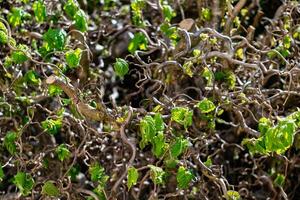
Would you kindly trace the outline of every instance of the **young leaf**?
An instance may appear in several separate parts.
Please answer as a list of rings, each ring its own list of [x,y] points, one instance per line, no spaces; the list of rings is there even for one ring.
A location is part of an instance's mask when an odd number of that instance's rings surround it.
[[[171,120],[176,122],[184,126],[185,129],[192,125],[192,121],[193,111],[186,107],[176,107],[172,109],[171,114]]]
[[[205,114],[208,113],[209,113],[215,110],[216,107],[215,107],[214,103],[206,98],[202,100],[203,101],[198,102],[196,106],[200,109],[201,112]]]
[[[147,115],[141,120],[140,125],[140,130],[142,138],[141,142],[140,143],[140,148],[143,149],[148,143],[152,141],[155,136],[156,132],[155,127],[155,122],[153,118],[151,116]]]
[[[53,135],[58,133],[62,126],[62,119],[60,118],[55,120],[51,119],[47,119],[47,120],[41,122],[43,129],[49,133]]]
[[[60,144],[58,147],[57,146],[55,151],[60,161],[63,161],[69,158],[71,154],[69,150],[65,144]]]
[[[7,132],[5,137],[3,143],[6,149],[11,155],[15,155],[17,151],[16,145],[15,143],[17,139],[17,133],[13,132],[9,131],[11,132]]]
[[[66,41],[67,34],[66,33],[63,29],[51,29],[51,28],[43,35],[43,39],[47,44],[47,48],[49,48],[49,50],[57,50],[59,51],[64,49]]]
[[[282,174],[277,174],[277,175],[274,181],[275,185],[280,186],[278,187],[283,187],[285,182],[285,176]]]
[[[133,54],[135,51],[139,49],[140,50],[147,50],[148,42],[148,41],[143,33],[139,32],[140,33],[135,33],[133,38],[131,40],[128,46],[128,51]]]
[[[35,17],[37,21],[37,22],[41,22],[45,21],[46,17],[47,17],[46,8],[45,4],[44,4],[43,0],[38,0],[33,3],[33,9]]]
[[[86,32],[88,30],[88,26],[87,17],[84,12],[83,10],[79,9],[76,13],[74,17],[74,22],[75,28],[82,32]]]
[[[48,90],[48,94],[51,96],[60,96],[58,95],[62,94],[63,90],[59,87],[55,85],[49,85]]]
[[[75,49],[77,50],[70,50],[67,52],[66,53],[65,58],[66,56],[66,61],[69,67],[71,68],[75,68],[79,65],[82,53],[82,50],[79,48]]]
[[[139,175],[137,169],[133,167],[131,167],[128,169],[127,182],[127,186],[129,191],[130,189],[133,185],[136,185],[137,181]]]
[[[14,27],[18,26],[22,24],[22,18],[24,17],[25,13],[23,9],[14,7],[8,15],[8,22]]]
[[[29,50],[28,46],[20,44],[16,47],[20,50],[16,50],[12,52],[11,57],[12,61],[17,64],[20,64],[28,60],[28,58],[26,54],[23,52],[29,51]]]
[[[65,4],[63,8],[67,15],[70,19],[73,19],[76,13],[79,9],[79,6],[76,0],[68,0],[66,4]]]
[[[91,176],[91,180],[93,181],[97,181],[103,186],[105,185],[109,177],[106,175],[105,174],[105,169],[97,163],[92,164],[89,168],[89,172]]]
[[[176,177],[178,188],[183,189],[184,189],[188,188],[189,184],[192,180],[194,177],[194,175],[188,170],[187,170],[182,166],[180,166],[177,173]]]
[[[8,34],[8,31],[4,23],[0,22],[0,31],[2,31],[6,34]]]
[[[31,70],[29,70],[29,72],[28,70],[24,76],[24,80],[28,83],[35,85],[38,85],[41,81],[37,76],[35,72]]]
[[[0,184],[2,182],[5,176],[3,170],[2,165],[0,165]]]
[[[121,58],[116,58],[116,62],[114,64],[114,70],[116,74],[117,75],[122,78],[128,73],[129,69],[129,67],[127,61]]]
[[[189,141],[186,139],[180,138],[182,137],[177,137],[174,143],[171,145],[170,150],[171,156],[174,158],[176,158],[182,154],[186,150],[189,145]]]
[[[158,158],[160,158],[163,154],[165,151],[167,144],[165,143],[165,139],[164,135],[162,131],[159,131],[155,137],[153,138],[152,145],[152,151],[154,155]]]
[[[4,31],[0,30],[0,44],[6,44],[8,41],[8,36]]]
[[[42,187],[42,189],[41,193],[48,196],[55,197],[59,196],[59,193],[60,195],[58,188],[51,182],[53,181],[46,181]]]
[[[165,19],[166,21],[170,22],[172,18],[176,16],[176,12],[173,10],[171,6],[167,5],[163,5],[162,7],[162,11]]]
[[[32,175],[22,172],[18,172],[14,177],[13,183],[15,184],[20,191],[23,196],[28,196],[31,192],[32,189],[34,185],[34,179],[30,176]]]
[[[241,200],[240,194],[236,191],[230,190],[228,190],[227,193],[227,195],[229,199],[227,200]]]
[[[159,185],[164,183],[164,179],[165,173],[162,168],[154,166],[155,165],[148,165],[149,168],[150,166],[150,176],[152,180],[154,183]]]

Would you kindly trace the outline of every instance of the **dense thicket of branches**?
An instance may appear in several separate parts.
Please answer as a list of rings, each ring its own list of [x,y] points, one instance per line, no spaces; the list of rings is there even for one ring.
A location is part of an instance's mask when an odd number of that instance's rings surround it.
[[[205,199],[258,199],[300,199],[300,136],[298,132],[300,125],[300,80],[299,50],[300,38],[300,5],[297,1],[279,0],[183,0],[133,0],[43,0],[39,1],[21,0],[0,1],[0,104],[0,199]]]

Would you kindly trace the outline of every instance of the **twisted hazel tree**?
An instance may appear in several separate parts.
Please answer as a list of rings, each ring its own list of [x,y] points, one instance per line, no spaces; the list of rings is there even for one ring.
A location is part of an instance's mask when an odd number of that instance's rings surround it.
[[[92,199],[99,200],[162,200],[201,199],[210,200],[257,200],[274,199],[295,200],[300,199],[300,162],[299,158],[300,140],[300,67],[299,63],[300,25],[300,5],[298,1],[286,0],[193,0],[189,1],[163,0],[154,1],[138,0],[125,1],[117,0],[0,0],[0,199],[11,200],[65,199],[70,200]]]

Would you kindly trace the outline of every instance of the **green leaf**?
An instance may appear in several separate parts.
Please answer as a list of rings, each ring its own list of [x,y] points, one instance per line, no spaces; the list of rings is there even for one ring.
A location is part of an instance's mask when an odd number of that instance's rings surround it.
[[[8,34],[8,31],[4,23],[2,22],[0,22],[0,31],[2,31],[7,34]]]
[[[129,66],[126,60],[125,60],[121,58],[116,58],[116,62],[114,64],[114,70],[116,74],[117,75],[122,78],[127,74],[129,70]]]
[[[62,120],[63,119],[59,118],[55,120],[53,119],[48,119],[44,121],[41,122],[42,126],[43,129],[49,133],[53,135],[57,134],[61,128],[62,126]]]
[[[289,35],[285,35],[283,39],[283,47],[287,49],[289,49],[291,46],[292,39],[291,38]]]
[[[68,53],[67,51],[65,56],[66,60],[66,61],[69,67],[74,68],[78,67],[78,65],[79,65],[82,53],[82,50],[79,48],[75,49],[77,50],[69,50]]]
[[[38,22],[42,22],[46,20],[47,15],[46,11],[46,7],[43,0],[38,0],[33,3],[33,9],[35,17],[37,21]]]
[[[205,21],[210,21],[212,18],[212,13],[211,9],[207,8],[202,8],[201,13],[201,19]]]
[[[14,27],[18,26],[22,24],[22,19],[25,15],[25,13],[23,9],[14,7],[8,15],[8,22]]]
[[[130,5],[132,10],[132,23],[137,26],[141,26],[140,27],[144,26],[142,11],[142,10],[145,6],[145,1],[143,0],[133,0]]]
[[[89,172],[91,176],[91,180],[94,181],[96,181],[103,186],[105,185],[109,177],[106,175],[105,174],[105,169],[97,163],[92,164],[89,168]]]
[[[154,117],[155,129],[157,132],[160,131],[164,131],[164,123],[162,117],[160,113],[156,113]]]
[[[136,185],[138,179],[139,173],[138,175],[138,170],[136,168],[132,167],[131,166],[128,170],[127,181],[127,186],[129,191],[130,189],[133,185]]]
[[[207,167],[211,167],[212,165],[212,161],[210,157],[210,155],[204,163],[205,166]]]
[[[268,131],[267,130],[271,128],[273,124],[272,123],[270,120],[264,117],[260,119],[259,122],[258,129],[262,135],[266,135],[264,134]]]
[[[202,101],[198,102],[196,106],[200,109],[201,113],[205,113],[203,114],[209,113],[215,110],[216,107],[215,107],[214,103],[206,98],[205,97]]]
[[[29,70],[24,76],[24,78],[26,82],[34,85],[38,85],[41,81],[37,76],[36,72],[35,72],[31,70]]]
[[[6,44],[8,41],[8,37],[7,33],[3,32],[5,31],[0,30],[0,44]]]
[[[0,165],[0,184],[2,182],[5,176],[4,174],[2,165]]]
[[[148,42],[144,34],[140,32],[136,33],[135,33],[133,38],[131,40],[128,46],[128,51],[133,54],[136,50],[147,50],[148,46]]]
[[[79,5],[76,0],[68,0],[66,4],[65,4],[63,8],[67,15],[70,19],[73,19],[76,13],[79,9]]]
[[[163,5],[162,7],[162,11],[165,19],[166,21],[170,22],[172,18],[176,16],[176,12],[173,10],[171,6],[167,5]]]
[[[176,107],[172,109],[171,114],[171,120],[176,122],[184,126],[185,129],[192,125],[192,121],[193,111],[186,107]]]
[[[41,193],[44,195],[51,196],[51,197],[55,197],[59,196],[60,193],[58,189],[53,183],[52,181],[46,181],[42,187],[42,189]]]
[[[155,165],[148,165],[148,166],[150,169],[150,176],[152,180],[154,183],[159,185],[164,184],[164,181],[165,173],[162,168],[154,166]]]
[[[86,16],[84,11],[80,9],[76,12],[76,13],[74,17],[74,22],[75,28],[82,32],[86,32],[88,29],[88,27],[87,16]]]
[[[59,86],[53,85],[49,85],[48,90],[48,94],[51,96],[57,96],[61,95],[63,91]]]
[[[69,158],[70,158],[71,153],[70,152],[66,145],[67,144],[60,144],[58,147],[57,146],[55,151],[60,161],[63,161]]]
[[[187,61],[189,62],[185,62],[183,65],[184,73],[190,77],[192,78],[193,76],[193,70],[192,72],[193,62],[191,61]]]
[[[186,150],[189,145],[190,144],[188,140],[181,137],[176,137],[175,142],[171,145],[170,150],[171,156],[174,158],[176,158],[186,151]]]
[[[244,53],[243,48],[238,48],[235,53],[235,55],[238,59],[243,60],[244,58]]]
[[[274,181],[275,185],[280,186],[278,187],[283,187],[285,182],[285,176],[282,174],[277,174],[277,175]]]
[[[153,118],[151,116],[147,115],[141,120],[140,125],[140,130],[142,138],[139,145],[142,150],[148,143],[152,141],[156,134],[155,126],[155,122]]]
[[[14,63],[19,64],[23,63],[28,60],[28,58],[26,54],[23,52],[29,51],[29,50],[28,46],[20,44],[17,47],[18,50],[13,51],[11,55],[11,58]]]
[[[153,145],[152,147],[152,151],[154,155],[158,158],[160,158],[162,156],[166,149],[167,145],[165,141],[165,139],[164,135],[162,131],[159,131],[157,135],[153,138],[152,145]]]
[[[30,176],[32,175],[22,172],[18,172],[14,177],[13,183],[15,184],[20,191],[23,196],[27,196],[32,193],[31,192],[31,191],[34,185],[34,179]]]
[[[43,39],[47,44],[47,48],[48,46],[49,50],[57,50],[59,51],[64,49],[66,41],[67,34],[66,33],[63,29],[51,29],[51,28],[43,35]]]
[[[11,132],[7,132],[4,138],[3,144],[6,149],[11,155],[15,155],[17,151],[17,150],[15,142],[16,142],[18,138],[17,133],[13,132],[9,131]]]
[[[176,177],[178,188],[183,189],[189,188],[188,187],[190,183],[194,177],[194,175],[188,170],[187,170],[182,166],[180,166],[177,172]]]
[[[204,67],[204,69],[202,73],[202,77],[204,77],[207,81],[207,86],[212,86],[213,82],[214,75],[213,72],[206,67]]]
[[[240,200],[241,198],[238,192],[237,191],[229,190],[227,191],[227,195],[229,199],[227,200]]]

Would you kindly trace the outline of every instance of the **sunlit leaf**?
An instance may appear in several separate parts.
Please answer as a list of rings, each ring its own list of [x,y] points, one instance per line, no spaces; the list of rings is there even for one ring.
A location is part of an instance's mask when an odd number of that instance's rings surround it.
[[[42,189],[41,193],[48,196],[55,197],[59,196],[60,193],[59,192],[58,188],[54,185],[52,181],[46,181],[42,187]]]
[[[17,187],[23,196],[27,196],[32,193],[31,192],[31,191],[34,185],[34,179],[30,176],[32,175],[22,172],[18,172],[14,177],[13,182]]]
[[[189,188],[188,187],[190,183],[194,177],[194,175],[188,170],[187,170],[182,166],[180,166],[177,172],[176,177],[178,188],[183,189]]]
[[[139,175],[137,169],[133,167],[130,167],[128,170],[127,180],[127,184],[128,190],[134,185],[136,185]]]

